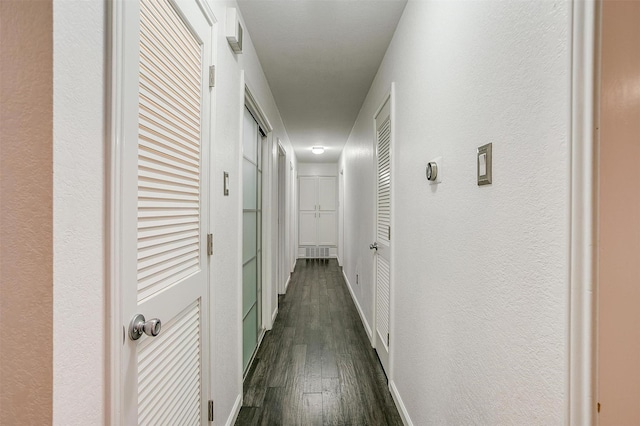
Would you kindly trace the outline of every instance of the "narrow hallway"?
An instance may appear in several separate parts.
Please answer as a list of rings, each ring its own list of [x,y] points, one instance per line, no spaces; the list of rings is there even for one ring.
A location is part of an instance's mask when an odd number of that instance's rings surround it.
[[[286,295],[280,297],[279,313],[272,330],[266,334],[244,384],[244,401],[236,425],[403,425],[388,389],[385,375],[367,337],[336,260],[327,261],[299,260]]]

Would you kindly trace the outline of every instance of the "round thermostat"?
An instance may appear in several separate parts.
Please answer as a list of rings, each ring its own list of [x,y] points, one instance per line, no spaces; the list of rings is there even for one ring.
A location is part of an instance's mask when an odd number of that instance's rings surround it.
[[[429,162],[426,168],[426,176],[429,181],[436,181],[437,177],[437,164],[434,162]]]

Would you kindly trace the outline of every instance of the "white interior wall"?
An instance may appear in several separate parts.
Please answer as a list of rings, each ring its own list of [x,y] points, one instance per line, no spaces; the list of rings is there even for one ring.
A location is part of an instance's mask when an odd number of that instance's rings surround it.
[[[106,362],[109,358],[107,332],[108,316],[106,267],[108,189],[107,162],[108,141],[104,135],[108,125],[105,118],[106,66],[107,3],[54,0],[54,358],[54,424],[69,425],[102,424],[109,417]],[[234,414],[242,389],[240,308],[242,287],[240,262],[241,250],[241,121],[244,99],[244,89],[241,84],[241,72],[274,128],[270,138],[279,138],[287,153],[287,161],[297,167],[293,150],[252,44],[249,34],[245,31],[243,55],[234,55],[224,36],[226,6],[237,7],[235,2],[209,1],[216,18],[216,78],[211,175],[212,207],[211,220],[214,237],[214,255],[211,261],[213,306],[212,353],[212,395],[216,405],[216,421],[223,425]],[[230,196],[223,197],[223,170],[230,173]],[[277,307],[277,289],[273,286],[272,302]],[[82,394],[82,405],[77,403],[79,390]],[[265,206],[274,203],[265,199]]]
[[[53,186],[54,237],[53,246],[54,259],[53,356],[53,425],[96,425],[104,423],[107,413],[105,401],[107,377],[106,366],[109,359],[107,352],[107,324],[106,237],[107,192],[105,145],[105,44],[106,2],[54,0],[53,5],[53,72],[54,181]]]
[[[264,168],[277,169],[277,145],[272,142],[279,138],[286,152],[287,160],[293,162],[295,169],[296,161],[288,136],[258,59],[249,34],[245,27],[242,54],[234,54],[225,38],[226,7],[237,7],[236,1],[211,1],[211,5],[218,22],[218,30],[216,60],[217,77],[216,90],[216,109],[213,160],[214,191],[213,212],[214,255],[212,261],[213,275],[220,278],[213,281],[214,308],[213,396],[216,406],[216,418],[224,422],[233,412],[242,388],[240,309],[242,284],[241,257],[242,226],[241,215],[241,121],[244,105],[244,89],[241,83],[241,71],[244,71],[244,80],[274,128],[269,135],[271,158],[268,163],[265,158]],[[273,191],[263,195],[263,209],[277,206],[277,179],[273,175],[269,182]],[[222,180],[214,177],[223,175],[223,171],[230,172],[231,188],[230,197],[222,197]],[[277,288],[274,284],[269,295],[273,309],[277,308]],[[276,260],[273,256],[270,271],[272,282],[276,282]],[[276,219],[273,215],[271,230]]]
[[[561,1],[479,2],[409,2],[339,161],[345,173],[345,273],[368,324],[373,327],[373,258],[368,246],[373,240],[375,190],[373,116],[394,81],[396,90],[395,127],[393,242],[394,247],[391,385],[406,420],[415,424],[564,424],[567,420],[569,229],[570,30],[571,3]],[[493,142],[493,185],[480,187],[476,183],[476,147]],[[425,164],[436,156],[443,156],[443,183],[429,186],[425,177]]]
[[[299,163],[298,168],[298,176],[337,176],[338,172],[338,163]]]

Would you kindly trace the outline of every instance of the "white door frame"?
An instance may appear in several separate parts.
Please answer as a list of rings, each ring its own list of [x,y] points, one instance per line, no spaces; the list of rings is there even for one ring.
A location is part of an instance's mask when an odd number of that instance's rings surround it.
[[[290,175],[289,180],[289,199],[290,201],[288,209],[289,218],[288,227],[290,235],[289,242],[289,272],[290,274],[294,272],[297,259],[297,217],[296,178],[296,174],[292,160],[289,163],[289,171]],[[288,286],[289,280],[286,285]]]
[[[289,216],[289,212],[287,208],[288,202],[288,197],[286,173],[287,159],[286,151],[278,138],[277,138],[277,151],[276,155],[277,161],[277,182],[277,215],[278,231],[276,240],[278,245],[277,256],[277,284],[278,294],[285,294],[288,267],[287,269],[288,248],[289,250],[286,232],[288,228]]]
[[[384,96],[378,107],[372,117],[372,123],[374,139],[374,149],[373,168],[375,177],[374,182],[374,217],[372,233],[373,237],[373,241],[377,241],[377,188],[378,182],[377,175],[378,171],[377,162],[377,135],[376,118],[389,100],[391,127],[390,143],[391,167],[391,223],[392,235],[395,228],[395,180],[396,170],[394,150],[395,144],[395,83],[392,82],[390,89]],[[388,362],[388,371],[386,371],[388,382],[391,385],[393,378],[393,363],[394,349],[393,328],[395,315],[394,304],[395,262],[393,246],[393,235],[390,244],[390,268],[389,309],[389,330],[390,338],[388,348],[389,357]],[[371,339],[372,347],[377,348],[378,344],[377,329],[377,273],[376,268],[377,262],[375,258],[373,260],[373,281],[374,285],[372,303],[372,337]]]
[[[344,175],[344,168],[341,167],[339,171],[338,178],[338,260],[339,266],[343,266],[345,262],[345,258],[344,254],[345,250],[344,243],[344,218],[345,214],[344,197],[345,188]]]
[[[125,91],[131,77],[124,72],[124,62],[137,59],[132,57],[125,58],[124,40],[125,14],[126,0],[114,0],[107,3],[106,14],[108,19],[107,30],[107,89],[106,98],[108,115],[106,119],[106,139],[109,144],[107,151],[108,189],[107,216],[105,220],[107,224],[107,262],[106,266],[107,284],[106,294],[108,318],[106,334],[108,338],[106,346],[108,365],[105,366],[108,378],[107,412],[108,416],[106,422],[113,426],[120,426],[123,413],[123,405],[124,385],[121,372],[123,366],[122,353],[122,345],[127,337],[127,331],[122,324],[122,263],[120,259],[122,251],[121,237],[124,226],[123,219],[120,215],[123,197],[122,178],[123,171],[122,162],[124,129],[123,110],[126,96],[131,96]],[[215,26],[217,20],[208,3],[202,0],[195,0],[208,23],[212,26],[211,59],[215,63]],[[210,103],[210,134],[214,135],[215,90],[211,90]],[[213,329],[209,320],[212,316],[210,312],[212,295],[209,291],[209,310],[206,314],[209,334]],[[209,359],[208,392],[212,393],[211,372],[212,364]],[[207,179],[210,185],[211,163],[214,157],[210,156]],[[203,228],[211,229],[210,217],[206,217]],[[209,145],[210,155],[214,144]],[[209,269],[209,281],[212,274]],[[209,205],[213,204],[210,196]]]
[[[567,423],[574,426],[592,424],[596,421],[595,386],[595,320],[596,269],[597,242],[595,224],[597,201],[597,177],[594,167],[597,162],[596,129],[596,96],[599,61],[598,54],[599,44],[597,40],[600,16],[600,4],[595,1],[573,1],[571,21],[572,34],[571,81],[571,139],[570,143],[571,173],[570,197],[571,201],[570,224],[570,277],[568,322],[569,326],[568,392]]]

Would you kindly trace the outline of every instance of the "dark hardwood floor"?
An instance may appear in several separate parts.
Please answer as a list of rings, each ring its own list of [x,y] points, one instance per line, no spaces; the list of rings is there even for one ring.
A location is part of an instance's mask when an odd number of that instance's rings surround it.
[[[244,402],[235,425],[403,425],[388,389],[385,375],[367,336],[336,261],[299,260],[286,295],[279,297],[279,313],[272,330],[266,334],[244,384]]]

